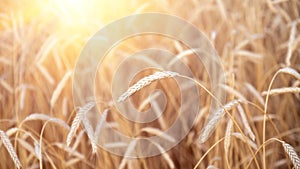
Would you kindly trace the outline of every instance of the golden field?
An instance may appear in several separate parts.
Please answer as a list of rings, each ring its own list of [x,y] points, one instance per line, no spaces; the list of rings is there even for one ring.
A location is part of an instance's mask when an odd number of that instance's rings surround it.
[[[103,1],[92,0],[84,1],[59,0],[31,1],[2,0],[0,4],[0,132],[1,137],[0,148],[0,168],[64,168],[143,168],[147,169],[170,168],[211,168],[300,168],[299,155],[300,149],[300,0],[246,0],[242,1],[226,0],[197,0],[179,1],[163,0],[141,1],[133,0],[125,1],[121,0]],[[132,159],[112,154],[99,146],[94,147],[86,122],[80,125],[71,141],[69,147],[66,143],[74,119],[82,109],[73,105],[72,80],[77,59],[90,37],[107,24],[121,17],[145,12],[158,12],[178,16],[193,24],[206,35],[217,51],[226,77],[226,83],[220,86],[226,93],[226,103],[221,110],[222,114],[215,125],[207,122],[215,116],[209,113],[209,105],[214,98],[210,91],[210,79],[204,68],[198,66],[193,55],[181,57],[181,60],[189,66],[194,75],[193,79],[198,86],[201,97],[199,103],[201,108],[199,114],[187,136],[177,145],[170,150],[154,157]],[[122,58],[140,50],[156,47],[168,50],[178,55],[188,50],[186,46],[162,36],[147,35],[125,40],[113,48],[97,74],[95,82],[96,107],[102,112],[108,108],[106,121],[123,134],[134,137],[150,137],[163,131],[174,122],[179,113],[180,103],[178,87],[171,78],[164,78],[156,81],[136,92],[130,98],[134,106],[143,111],[152,106],[144,101],[154,89],[161,89],[169,101],[163,114],[159,119],[148,124],[136,124],[123,118],[112,103],[112,92],[113,74]],[[88,113],[89,125],[94,129],[97,125],[101,114]],[[146,70],[137,75],[131,82],[132,86],[145,76],[153,74],[156,70]],[[208,140],[202,143],[204,128],[211,127],[213,131]],[[129,144],[124,148],[130,148]]]

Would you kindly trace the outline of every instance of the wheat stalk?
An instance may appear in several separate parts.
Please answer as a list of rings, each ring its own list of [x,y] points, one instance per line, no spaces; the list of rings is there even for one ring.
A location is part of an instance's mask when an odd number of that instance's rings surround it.
[[[252,131],[247,119],[246,115],[242,106],[240,105],[238,105],[237,108],[240,113],[241,118],[246,130],[247,134],[249,134],[250,138],[254,141],[255,140],[255,136],[253,132],[254,131]]]
[[[289,74],[300,80],[300,75],[295,69],[288,67],[284,67],[286,68],[282,68],[278,70],[278,73],[284,73]]]
[[[119,97],[117,101],[120,102],[124,101],[125,100],[133,94],[146,86],[152,83],[153,81],[165,78],[173,77],[177,75],[178,75],[178,73],[169,71],[164,71],[160,72],[157,72],[151,75],[145,77],[140,80],[132,86],[124,93]]]
[[[20,161],[10,141],[8,137],[4,131],[0,130],[0,136],[3,143],[5,147],[9,153],[14,163],[18,169],[22,168],[21,162]]]
[[[210,120],[208,122],[204,127],[202,131],[199,139],[200,143],[204,143],[209,137],[212,133],[220,120],[223,116],[225,111],[228,111],[235,107],[235,106],[241,102],[241,100],[233,100],[228,103],[221,108],[216,111],[212,116]]]
[[[300,93],[300,87],[285,87],[281,88],[271,89],[269,93],[267,92],[269,91],[266,91],[262,92],[263,97],[264,96],[269,94],[270,95],[275,95],[289,93]]]

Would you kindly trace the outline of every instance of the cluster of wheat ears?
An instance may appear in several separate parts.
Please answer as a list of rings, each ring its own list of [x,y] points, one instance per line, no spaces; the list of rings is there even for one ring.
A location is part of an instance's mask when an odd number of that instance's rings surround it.
[[[111,4],[100,9],[112,10],[110,15],[101,13],[98,2],[93,0],[84,7],[67,9],[61,1],[32,2],[3,0],[0,6],[0,154],[0,168],[152,168],[263,168],[300,168],[300,90],[300,0],[247,0],[243,1],[223,0],[158,1],[154,0],[148,2],[131,0],[126,10],[118,6],[118,1],[113,0]],[[178,16],[192,23],[202,31],[212,43],[219,55],[222,66],[225,72],[226,83],[218,86],[226,93],[226,104],[220,104],[220,109],[212,112],[209,109],[211,101],[217,99],[212,92],[210,79],[204,67],[197,60],[192,50],[180,42],[166,37],[155,35],[136,36],[121,42],[107,54],[95,78],[95,100],[74,109],[72,94],[72,78],[77,58],[88,39],[103,25],[101,18],[111,21],[119,17],[140,12],[159,12]],[[156,69],[143,71],[134,78],[128,88],[116,101],[121,102],[129,99],[138,111],[144,111],[152,107],[155,112],[161,111],[155,98],[159,98],[159,94],[151,93],[155,88],[163,91],[168,101],[163,114],[156,120],[148,124],[133,123],[119,114],[112,101],[111,87],[114,73],[122,59],[138,51],[149,47],[169,50],[188,66],[195,77],[188,77],[177,72]],[[154,144],[162,155],[146,158],[130,159],[110,153],[99,147],[98,142],[101,137],[106,137],[104,121],[114,129],[128,136],[139,138],[158,136],[169,141],[174,141],[173,137],[164,132],[186,108],[191,105],[187,103],[181,107],[180,92],[173,78],[186,78],[198,87],[200,111],[190,131],[182,141],[168,152],[160,144]],[[126,148],[125,155],[131,154],[137,142],[133,141],[129,143],[117,142],[103,145],[110,148]],[[190,92],[188,83],[184,88],[184,92]]]

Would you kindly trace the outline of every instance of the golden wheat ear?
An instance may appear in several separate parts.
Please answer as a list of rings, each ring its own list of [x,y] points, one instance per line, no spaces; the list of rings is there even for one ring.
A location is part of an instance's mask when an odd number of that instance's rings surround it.
[[[281,141],[283,147],[285,151],[288,155],[295,168],[296,169],[300,169],[300,159],[294,148],[289,144],[283,141]]]
[[[71,125],[71,127],[67,137],[67,141],[66,139],[67,146],[70,146],[72,140],[76,133],[76,132],[84,118],[84,114],[88,111],[92,109],[95,105],[95,102],[90,102],[88,103],[82,107],[80,107]]]
[[[2,142],[9,153],[14,163],[18,169],[22,168],[21,162],[20,161],[16,153],[16,152],[13,147],[10,140],[4,131],[0,130],[0,135]]]
[[[132,86],[125,92],[119,97],[117,101],[120,102],[124,101],[133,94],[138,91],[147,86],[153,82],[160,79],[173,77],[177,75],[178,75],[178,73],[169,71],[163,71],[161,72],[157,72],[151,75],[145,77],[140,80]]]
[[[214,131],[217,125],[223,116],[225,112],[230,110],[232,109],[242,102],[242,100],[233,100],[229,102],[221,108],[216,111],[212,116],[210,120],[208,122],[204,127],[201,132],[200,137],[199,139],[200,143],[204,143],[210,136]]]

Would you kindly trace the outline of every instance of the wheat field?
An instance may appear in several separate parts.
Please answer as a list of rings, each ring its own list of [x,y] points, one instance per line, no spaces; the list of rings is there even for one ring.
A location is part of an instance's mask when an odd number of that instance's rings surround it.
[[[92,0],[82,1],[60,0],[30,1],[2,0],[0,5],[0,168],[58,168],[86,168],[125,169],[138,168],[153,169],[174,168],[179,169],[214,168],[293,168],[300,169],[300,2],[296,0],[246,0],[242,1],[226,0],[161,0],[140,1],[136,0],[120,0],[102,1]],[[204,33],[214,46],[219,56],[227,81],[218,87],[226,93],[226,100],[216,112],[209,112],[211,101],[215,99],[211,86],[210,78],[204,67],[195,61],[195,55],[183,44],[165,37],[153,35],[137,36],[123,41],[112,49],[99,68],[95,80],[95,100],[77,107],[73,105],[72,80],[77,59],[88,40],[106,24],[125,16],[146,12],[158,12],[177,16],[191,23]],[[152,47],[161,48],[175,53],[193,71],[194,77],[190,78],[175,72],[164,71],[159,72],[155,69],[141,71],[130,83],[131,87],[118,85],[125,91],[117,101],[122,102],[129,99],[138,110],[145,111],[151,107],[159,109],[156,102],[151,102],[148,98],[153,90],[158,89],[163,90],[168,102],[162,116],[148,124],[137,124],[123,118],[114,105],[111,87],[113,82],[113,74],[124,57],[131,55],[138,51]],[[189,79],[196,85],[200,95],[199,102],[200,111],[192,127],[184,139],[167,152],[161,145],[155,144],[161,154],[152,157],[132,159],[123,157],[106,151],[97,142],[110,133],[103,133],[104,121],[111,125],[114,129],[128,136],[141,138],[159,135],[164,139],[172,141],[172,137],[164,133],[184,108],[180,104],[180,92],[174,80],[175,77]],[[107,145],[114,148],[122,147],[128,154],[135,149],[136,142],[125,144],[120,142]],[[187,84],[185,92],[191,92]],[[100,111],[95,114],[95,107]]]

